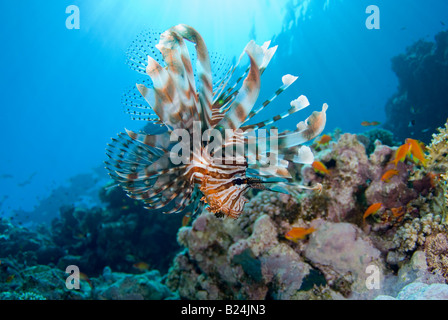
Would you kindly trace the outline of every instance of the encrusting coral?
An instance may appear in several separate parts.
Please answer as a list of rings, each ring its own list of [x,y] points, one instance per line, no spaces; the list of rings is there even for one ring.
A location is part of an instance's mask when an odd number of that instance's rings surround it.
[[[448,170],[448,119],[444,127],[438,128],[438,134],[433,134],[431,144],[427,148],[428,154],[427,158],[428,162],[428,167],[437,172],[447,174]]]
[[[426,239],[425,246],[426,259],[429,270],[433,272],[441,274],[445,279],[448,283],[448,239],[446,233],[439,233],[430,236]]]
[[[378,182],[393,153],[393,149],[376,141],[374,153],[368,157],[364,146],[353,134],[341,134],[339,140],[320,147],[316,157],[326,165],[331,174],[325,175],[319,174],[309,165],[298,166],[296,170],[300,173],[302,185],[323,184],[323,192],[304,192],[298,195],[276,195],[263,190],[251,198],[239,220],[218,222],[213,216],[204,212],[193,222],[191,227],[183,227],[178,234],[178,242],[187,249],[177,256],[167,278],[167,285],[173,291],[178,291],[181,298],[192,299],[300,299],[308,297],[335,299],[366,295],[366,267],[372,263],[387,274],[386,265],[381,251],[363,230],[362,215],[369,203],[383,188],[373,188],[369,197],[366,192],[374,182]],[[408,201],[418,196],[406,185],[407,173],[395,178],[392,189],[398,194],[409,195],[398,199]],[[284,236],[294,227],[316,230],[305,237],[296,241],[289,240]]]
[[[444,226],[441,222],[441,215],[435,215],[430,213],[425,215],[421,218],[414,218],[411,222],[407,222],[401,227],[397,231],[394,238],[394,242],[399,249],[405,252],[413,252],[419,246],[423,246],[425,243],[427,237],[436,233],[442,232],[446,230]]]
[[[420,197],[410,203],[418,208],[418,215],[413,217],[397,230],[394,241],[399,251],[406,252],[412,252],[424,245],[427,236],[440,232],[447,232],[446,223],[446,219],[448,200],[447,178],[448,162],[448,121],[443,128],[439,128],[437,134],[433,134],[433,138],[430,144],[426,148],[427,153],[426,158],[426,166],[421,166],[412,172],[410,179],[415,186],[417,179],[428,179],[432,187],[430,193],[424,197]]]
[[[448,119],[444,127],[438,128],[438,134],[433,134],[431,144],[427,148],[428,154],[427,158],[428,162],[427,170],[434,175],[441,174],[436,187],[438,195],[437,204],[442,212],[445,221],[448,209]]]
[[[239,219],[217,219],[212,213],[204,211],[189,224],[181,228],[181,215],[170,223],[171,233],[178,229],[177,241],[183,248],[180,252],[165,243],[165,255],[176,255],[166,276],[150,269],[135,275],[135,256],[142,254],[151,265],[151,256],[143,246],[154,241],[140,241],[148,232],[145,226],[156,227],[155,219],[138,211],[133,200],[127,198],[115,188],[103,189],[102,197],[108,205],[103,209],[62,208],[60,219],[54,221],[45,238],[40,238],[0,221],[0,237],[1,277],[5,292],[16,286],[20,292],[36,292],[23,275],[46,280],[56,275],[60,283],[64,278],[64,268],[69,264],[76,264],[89,275],[93,289],[86,282],[82,282],[83,291],[76,295],[65,291],[57,291],[48,285],[48,292],[42,292],[43,298],[84,299],[178,299],[341,299],[372,298],[380,294],[395,296],[401,288],[414,280],[429,284],[443,282],[446,277],[446,228],[442,221],[442,214],[432,202],[439,187],[432,186],[426,174],[434,167],[430,160],[425,168],[407,160],[396,164],[398,173],[385,182],[382,177],[385,172],[396,167],[391,163],[396,149],[375,140],[373,153],[367,155],[365,147],[356,134],[332,134],[330,143],[316,147],[316,161],[321,161],[328,169],[328,174],[319,173],[310,165],[298,165],[293,168],[302,185],[322,185],[322,192],[305,191],[301,193],[279,194],[268,191],[254,192]],[[367,267],[372,265],[380,270],[382,287],[381,291],[367,290]],[[55,267],[28,268],[2,258],[10,254],[28,263],[53,263]],[[441,275],[432,278],[428,276],[413,277],[411,267],[417,264],[429,274],[436,273]],[[383,203],[382,210],[363,218],[368,207],[377,201]],[[309,234],[296,238],[286,236],[293,228],[310,230]],[[100,261],[91,249],[90,242],[109,254]],[[111,252],[110,243],[104,240],[111,238],[118,239],[122,247]],[[27,246],[20,256],[14,254],[18,239]],[[94,261],[90,270],[83,265],[84,261]],[[64,248],[67,252],[53,251],[54,247]],[[445,172],[436,183],[446,178]],[[393,259],[394,253],[402,257]]]
[[[335,299],[368,297],[373,293],[366,289],[366,266],[375,265],[385,278],[393,278],[397,266],[406,266],[415,249],[434,248],[434,238],[446,234],[441,212],[432,210],[430,203],[434,187],[425,172],[419,176],[415,172],[428,169],[432,164],[430,160],[425,168],[410,159],[394,164],[390,162],[394,158],[396,148],[383,144],[378,139],[373,143],[374,149],[369,155],[359,136],[346,133],[324,145],[313,144],[316,158],[328,169],[327,173],[318,172],[312,165],[299,165],[293,168],[302,185],[322,184],[322,192],[304,192],[300,194],[278,195],[263,191],[252,196],[239,220],[218,223],[205,213],[199,216],[190,227],[182,228],[178,234],[179,242],[187,249],[176,257],[175,263],[168,273],[167,284],[172,291],[178,291],[181,298],[194,299],[308,299]],[[308,235],[293,241],[285,235],[293,228],[311,230]],[[429,271],[436,270],[444,262],[427,251]],[[381,210],[369,217],[363,217],[365,211],[372,203],[382,203]],[[395,293],[408,282],[390,282],[388,289]],[[386,180],[382,176],[389,170],[397,170],[397,174]],[[401,259],[393,259],[393,254],[402,255]]]
[[[331,143],[329,147],[315,155],[319,160],[328,167],[329,173],[324,175],[315,172],[311,166],[304,166],[301,171],[305,185],[316,181],[323,184],[323,190],[321,195],[307,195],[301,200],[302,216],[316,217],[316,213],[320,211],[319,216],[330,221],[348,221],[357,224],[362,223],[362,214],[372,203],[381,202],[385,208],[395,208],[407,203],[418,197],[417,191],[408,185],[408,173],[412,168],[412,164],[399,163],[398,174],[386,182],[381,179],[383,174],[388,170],[392,169],[393,165],[389,163],[393,156],[395,150],[376,139],[374,152],[367,156],[365,147],[355,135],[346,133],[341,135],[337,143]],[[317,205],[313,204],[318,199]]]
[[[392,146],[398,144],[393,140],[395,139],[391,131],[380,128],[370,130],[362,133],[362,134],[357,135],[358,140],[365,145],[367,154],[370,155],[375,149],[375,141],[380,140],[383,145]]]

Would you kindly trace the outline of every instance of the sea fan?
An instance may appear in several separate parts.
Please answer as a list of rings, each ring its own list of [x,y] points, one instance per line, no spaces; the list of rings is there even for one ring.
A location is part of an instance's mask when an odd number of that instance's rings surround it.
[[[149,76],[139,84],[124,95],[123,103],[133,118],[148,121],[145,132],[136,133],[128,130],[114,138],[106,151],[109,159],[106,163],[110,176],[125,190],[129,197],[143,201],[146,209],[168,213],[181,212],[188,215],[199,212],[205,207],[218,216],[227,216],[236,219],[242,212],[247,199],[243,196],[250,188],[265,189],[280,192],[288,192],[285,186],[293,184],[287,169],[289,162],[312,163],[314,158],[309,147],[299,146],[320,134],[325,126],[327,105],[325,103],[321,112],[313,112],[309,118],[299,123],[295,131],[277,133],[276,129],[264,130],[267,126],[308,106],[309,102],[304,95],[292,101],[289,110],[268,120],[249,125],[248,121],[261,111],[298,78],[291,75],[282,76],[282,85],[270,99],[255,107],[260,90],[260,76],[268,65],[277,48],[266,42],[260,47],[251,40],[233,68],[221,56],[209,54],[202,37],[195,29],[186,25],[177,25],[161,34],[159,43],[153,48],[153,39],[158,33],[143,33],[133,44],[128,53],[129,63],[133,69]],[[238,79],[231,83],[235,71],[246,53],[251,64]],[[190,56],[186,40],[194,44],[196,56]],[[320,189],[316,187],[295,186],[299,188]],[[213,69],[211,61],[215,61]]]

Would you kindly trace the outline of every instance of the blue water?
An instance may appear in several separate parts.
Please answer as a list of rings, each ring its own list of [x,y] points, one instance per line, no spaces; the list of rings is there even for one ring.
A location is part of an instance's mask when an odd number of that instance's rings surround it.
[[[266,1],[258,0],[232,1],[188,0],[155,1],[131,0],[127,1],[109,0],[55,0],[39,1],[0,1],[0,65],[1,110],[0,119],[1,154],[0,161],[0,212],[6,216],[18,209],[30,211],[54,190],[70,183],[71,178],[86,173],[96,177],[93,181],[85,178],[86,190],[105,183],[101,170],[91,171],[100,166],[105,158],[105,147],[112,137],[125,128],[137,128],[144,124],[131,121],[121,108],[120,99],[123,92],[140,77],[125,64],[127,47],[140,31],[150,28],[161,31],[179,23],[190,24],[202,34],[210,51],[220,52],[230,57],[239,55],[248,41],[253,38],[260,44],[272,38],[280,48],[263,77],[263,97],[268,98],[281,82],[281,75],[288,73],[299,75],[299,79],[276,103],[271,115],[288,106],[290,101],[302,94],[307,96],[313,106],[284,121],[284,127],[291,126],[308,116],[312,110],[318,110],[324,102],[329,104],[326,132],[338,127],[347,132],[360,132],[367,129],[360,126],[361,121],[385,121],[385,102],[395,92],[398,82],[391,68],[390,60],[418,39],[432,40],[435,34],[447,28],[442,23],[448,24],[448,2],[444,0],[388,0]],[[380,30],[366,29],[366,7],[373,4],[380,8]],[[80,30],[66,29],[66,7],[73,4],[79,7],[80,13]],[[58,205],[68,201],[94,202],[95,190],[86,196],[68,194],[55,200]]]

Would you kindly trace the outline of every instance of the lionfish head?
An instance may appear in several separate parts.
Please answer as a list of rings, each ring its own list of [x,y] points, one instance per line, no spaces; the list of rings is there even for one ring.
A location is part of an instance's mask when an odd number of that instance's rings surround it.
[[[112,140],[107,150],[109,159],[106,163],[110,176],[124,189],[129,197],[143,201],[147,209],[167,213],[181,213],[189,215],[199,212],[205,207],[218,216],[239,218],[247,201],[244,195],[251,188],[286,192],[285,185],[293,185],[288,169],[289,162],[302,163],[313,163],[313,155],[309,147],[301,145],[319,135],[325,126],[327,105],[325,103],[321,112],[313,112],[309,118],[299,123],[295,131],[266,130],[271,124],[309,106],[306,96],[300,96],[291,102],[290,107],[278,115],[255,124],[247,123],[295,81],[297,77],[290,75],[283,76],[281,86],[270,99],[256,106],[260,90],[261,76],[277,50],[277,46],[271,47],[269,41],[260,46],[250,41],[233,67],[219,55],[209,53],[201,35],[192,27],[181,24],[171,28],[161,34],[147,32],[140,35],[128,50],[128,61],[131,68],[146,76],[142,81],[124,95],[123,100],[126,110],[134,119],[148,121],[143,131],[135,132],[128,130]],[[249,65],[236,80],[234,76],[245,54],[249,57]],[[194,43],[195,51],[190,55],[187,43]],[[160,38],[156,45],[155,37]]]

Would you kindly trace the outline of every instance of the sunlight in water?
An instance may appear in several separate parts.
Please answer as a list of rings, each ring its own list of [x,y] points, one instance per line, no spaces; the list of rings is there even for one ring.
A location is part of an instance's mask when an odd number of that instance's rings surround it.
[[[235,0],[221,1],[209,1],[193,0],[189,1],[167,0],[161,5],[160,1],[150,1],[138,0],[127,2],[113,2],[104,0],[100,2],[82,2],[81,11],[91,19],[91,24],[84,24],[84,30],[95,32],[105,25],[110,25],[107,36],[116,41],[117,36],[127,41],[144,29],[149,28],[162,31],[180,23],[191,25],[200,32],[207,41],[210,51],[218,51],[224,54],[239,55],[249,40],[253,38],[261,43],[272,38],[276,34],[280,32],[288,6],[286,0],[269,1],[265,0],[251,0],[239,1]]]

